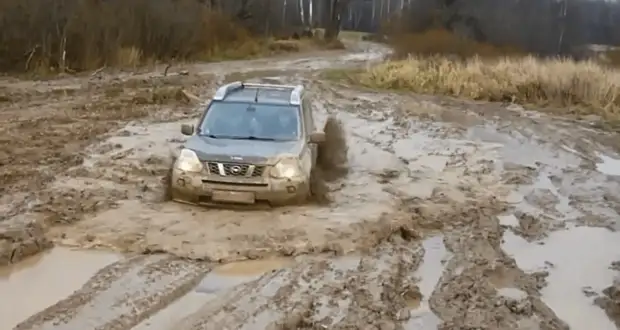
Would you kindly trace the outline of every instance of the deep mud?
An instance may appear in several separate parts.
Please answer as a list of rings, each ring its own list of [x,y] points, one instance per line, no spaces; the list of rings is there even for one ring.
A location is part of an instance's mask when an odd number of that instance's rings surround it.
[[[320,80],[320,69],[360,65],[381,59],[387,50],[378,45],[359,43],[348,53],[337,52],[287,59],[187,65],[188,75],[146,73],[5,84],[12,101],[2,103],[1,172],[7,183],[0,198],[0,263],[13,263],[55,245],[52,252],[69,247],[114,251],[98,272],[88,279],[76,277],[74,291],[47,295],[55,298],[31,310],[18,300],[10,306],[32,316],[16,313],[0,326],[21,329],[440,329],[616,329],[618,293],[611,286],[617,273],[608,265],[620,259],[618,223],[620,208],[617,137],[585,123],[548,117],[513,106],[471,103],[419,96],[361,91]],[[306,84],[321,128],[324,124],[329,140],[321,154],[318,190],[330,203],[247,211],[202,208],[166,202],[166,177],[173,157],[185,140],[178,128],[197,119],[201,108],[190,95],[207,97],[217,83],[240,77],[259,81]],[[5,287],[0,273],[0,294],[20,295],[25,293],[28,270],[14,270]],[[51,134],[41,138],[25,121],[39,118]],[[71,121],[58,115],[69,103],[76,106],[69,118],[81,114],[85,120]],[[80,265],[56,263],[69,280]],[[93,106],[123,104],[111,112],[91,111]],[[58,270],[38,270],[39,277]],[[23,148],[23,162],[16,162]]]
[[[597,305],[604,309],[609,318],[613,320],[616,326],[616,327],[620,327],[620,279],[615,279],[612,285],[603,290],[603,296],[597,298],[595,301]]]

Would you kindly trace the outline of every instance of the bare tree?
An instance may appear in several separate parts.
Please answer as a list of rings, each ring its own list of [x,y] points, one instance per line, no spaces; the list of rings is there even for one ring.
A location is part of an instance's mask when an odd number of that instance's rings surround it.
[[[564,38],[566,31],[566,27],[567,5],[567,0],[562,0],[560,4],[559,13],[558,12],[559,31],[560,29],[559,34],[557,48],[557,53],[559,54],[561,53],[563,48]]]
[[[332,40],[337,38],[339,34],[341,26],[341,16],[346,10],[349,4],[349,0],[324,0],[329,2],[329,20],[327,24],[325,35],[325,40]]]

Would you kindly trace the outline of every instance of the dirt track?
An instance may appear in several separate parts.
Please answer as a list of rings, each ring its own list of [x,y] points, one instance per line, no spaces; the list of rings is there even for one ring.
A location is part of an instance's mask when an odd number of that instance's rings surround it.
[[[617,221],[620,210],[620,161],[615,159],[618,137],[576,122],[546,117],[511,106],[466,103],[429,97],[361,91],[323,81],[318,76],[323,68],[360,65],[380,59],[387,50],[375,45],[361,43],[348,53],[327,52],[303,57],[186,66],[189,75],[161,76],[161,71],[136,75],[105,73],[97,77],[69,78],[45,82],[3,81],[0,90],[6,93],[0,114],[0,177],[0,264],[15,263],[0,272],[0,295],[29,296],[0,304],[1,328],[32,329],[178,329],[569,329],[615,329],[620,310],[617,289],[609,288],[617,272],[611,264],[620,259],[620,238]],[[163,182],[171,156],[183,142],[179,124],[193,122],[200,111],[180,90],[207,97],[220,82],[242,78],[304,84],[309,87],[319,122],[334,113],[347,127],[350,173],[344,178],[329,184],[333,204],[248,212],[204,209],[163,201]],[[68,247],[115,251],[104,254],[72,250]],[[54,299],[32,303],[38,293]],[[42,261],[27,269],[31,255]],[[56,244],[49,254],[40,253]]]

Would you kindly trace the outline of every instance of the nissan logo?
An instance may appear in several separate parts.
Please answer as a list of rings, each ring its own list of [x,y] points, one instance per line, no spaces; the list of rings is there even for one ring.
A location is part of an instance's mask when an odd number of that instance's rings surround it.
[[[231,172],[234,174],[239,174],[241,171],[241,167],[236,165],[231,167]]]

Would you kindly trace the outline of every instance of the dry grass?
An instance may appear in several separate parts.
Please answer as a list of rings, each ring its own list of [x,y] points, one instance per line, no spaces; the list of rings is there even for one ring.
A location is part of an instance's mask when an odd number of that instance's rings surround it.
[[[511,102],[553,109],[572,114],[596,114],[611,120],[620,119],[620,72],[591,61],[576,62],[568,59],[542,59],[531,56],[516,58],[504,58],[493,60],[473,58],[462,61],[457,61],[441,56],[424,57],[416,56],[402,60],[390,61],[354,74],[354,80],[365,86],[376,88],[404,90],[419,93],[445,95],[476,100]]]
[[[495,46],[459,38],[444,30],[435,30],[416,34],[390,36],[389,41],[396,54],[392,60],[362,70],[352,71],[334,71],[326,73],[325,77],[334,80],[345,80],[351,83],[373,88],[407,91],[424,94],[442,95],[484,101],[512,102],[543,109],[559,114],[581,115],[596,114],[610,121],[620,120],[620,72],[596,60],[586,61],[576,61],[569,59],[549,58],[545,59],[528,54],[513,48]]]

